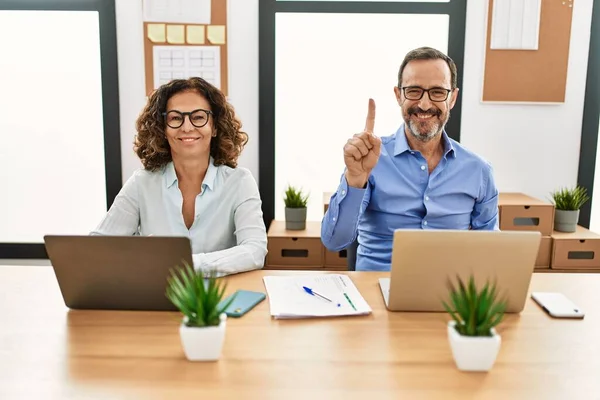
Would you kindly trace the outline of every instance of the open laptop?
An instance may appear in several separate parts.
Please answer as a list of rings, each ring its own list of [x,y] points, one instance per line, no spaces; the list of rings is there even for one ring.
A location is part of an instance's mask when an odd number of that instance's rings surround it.
[[[66,306],[72,309],[150,310],[155,311],[177,310],[165,295],[167,280],[171,269],[185,261],[192,265],[191,243],[188,237],[98,236],[68,236],[48,235],[44,237],[46,250],[55,273]]]
[[[391,311],[424,311],[431,312],[444,311],[442,301],[449,303],[448,279],[456,286],[456,276],[460,276],[463,281],[467,281],[472,273],[479,288],[485,281],[496,282],[499,296],[507,299],[507,313],[517,313],[523,311],[541,239],[541,233],[530,231],[423,230],[396,230],[394,234],[390,278],[381,278],[379,282],[387,309]]]

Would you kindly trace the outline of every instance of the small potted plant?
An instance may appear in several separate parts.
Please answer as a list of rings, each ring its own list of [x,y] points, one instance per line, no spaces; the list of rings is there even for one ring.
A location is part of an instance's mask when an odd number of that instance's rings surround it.
[[[183,320],[179,329],[183,350],[188,360],[193,361],[215,361],[220,357],[225,335],[227,317],[224,311],[233,301],[234,295],[228,301],[222,302],[223,297],[227,284],[217,279],[216,271],[210,271],[205,275],[196,271],[185,260],[182,267],[176,267],[167,280],[166,296],[180,311],[183,315]]]
[[[308,195],[304,195],[301,190],[288,185],[286,190],[284,199],[285,205],[285,212],[286,230],[304,230],[306,227],[307,209]]]
[[[494,328],[502,321],[506,307],[506,301],[497,299],[496,284],[486,283],[481,290],[477,289],[473,276],[471,276],[467,285],[457,276],[458,289],[449,281],[450,305],[443,301],[444,308],[452,317],[447,326],[448,337],[456,366],[460,371],[489,371],[494,364],[501,345],[501,338]]]
[[[563,188],[551,193],[553,202],[555,206],[554,225],[554,230],[564,232],[575,232],[578,224],[580,209],[589,199],[586,189],[580,186],[577,186],[571,189]]]

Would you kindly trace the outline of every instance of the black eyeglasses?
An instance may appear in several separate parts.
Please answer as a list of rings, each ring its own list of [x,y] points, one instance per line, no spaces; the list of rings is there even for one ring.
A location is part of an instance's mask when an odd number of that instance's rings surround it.
[[[434,102],[441,102],[447,99],[449,94],[452,90],[437,87],[429,89],[425,89],[417,86],[400,87],[403,92],[406,99],[411,100],[420,100],[423,96],[425,92],[427,92],[430,100]]]
[[[166,112],[161,113],[165,118],[166,123],[170,128],[176,129],[182,126],[187,115],[192,125],[198,128],[205,126],[209,120],[209,115],[214,115],[212,111],[201,109],[197,109],[190,112],[181,112],[177,110],[173,110]]]

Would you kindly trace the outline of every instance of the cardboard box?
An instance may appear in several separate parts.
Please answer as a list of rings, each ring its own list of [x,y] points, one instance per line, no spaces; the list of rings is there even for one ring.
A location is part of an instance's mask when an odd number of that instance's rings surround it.
[[[600,269],[600,235],[590,231],[584,227],[578,226],[577,231],[573,233],[553,232],[552,236],[553,240],[553,248],[551,264],[551,269]]]
[[[337,252],[333,251],[329,251],[328,249],[323,246],[324,258],[324,267],[347,267],[347,250],[342,250]]]
[[[285,221],[272,221],[267,234],[268,238],[268,243],[267,266],[288,267],[292,268],[300,266],[304,267],[308,266],[322,268],[323,264],[323,249],[320,237],[321,222],[307,221],[305,230],[285,230]]]
[[[500,230],[539,231],[544,236],[549,236],[553,233],[554,213],[554,205],[550,203],[539,200],[521,193],[499,193]]]
[[[553,241],[551,236],[543,236],[541,240],[537,258],[535,264],[535,269],[548,269],[550,268],[552,253],[552,245]]]

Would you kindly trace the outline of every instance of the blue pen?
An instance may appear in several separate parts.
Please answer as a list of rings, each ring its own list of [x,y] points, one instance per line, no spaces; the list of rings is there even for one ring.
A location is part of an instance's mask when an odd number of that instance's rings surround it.
[[[317,296],[327,301],[332,302],[333,302],[332,300],[312,290],[312,289],[305,286],[303,286],[303,288],[308,294],[312,295]],[[337,306],[339,307],[341,306],[338,302]]]

